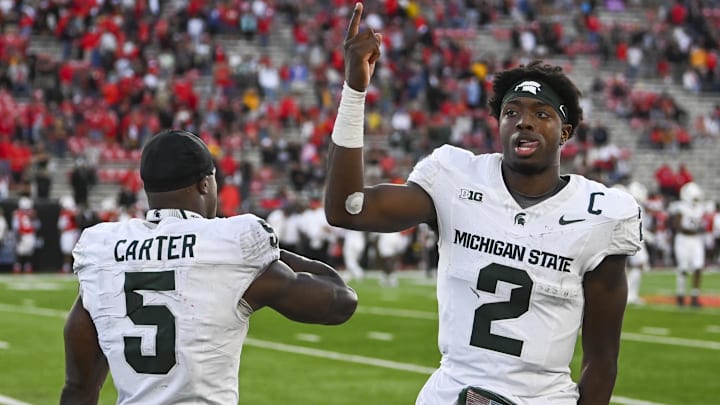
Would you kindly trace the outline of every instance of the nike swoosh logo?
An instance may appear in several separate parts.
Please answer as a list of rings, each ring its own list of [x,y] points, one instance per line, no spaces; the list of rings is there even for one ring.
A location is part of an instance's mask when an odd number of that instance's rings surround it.
[[[566,225],[584,221],[587,219],[579,219],[565,220],[564,215],[560,217],[559,222],[560,225]]]

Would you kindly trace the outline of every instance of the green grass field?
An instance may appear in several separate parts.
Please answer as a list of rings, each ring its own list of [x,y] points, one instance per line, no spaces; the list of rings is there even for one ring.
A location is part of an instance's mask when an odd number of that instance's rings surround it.
[[[398,288],[382,288],[374,278],[353,284],[360,296],[360,306],[355,316],[344,325],[329,327],[291,323],[267,308],[253,315],[249,336],[243,351],[240,375],[241,402],[248,404],[413,404],[418,391],[439,360],[436,344],[436,306],[433,284],[424,278],[412,277],[406,272]],[[677,404],[709,405],[718,403],[718,379],[720,372],[720,308],[678,309],[671,305],[650,304],[629,307],[625,318],[619,374],[613,403],[632,405]],[[0,275],[0,405],[57,404],[64,377],[62,330],[65,314],[73,302],[77,288],[73,276],[20,276]],[[674,273],[655,271],[644,276],[642,296],[672,296],[674,288]],[[705,274],[703,293],[715,299],[720,298],[720,272],[709,272]],[[115,390],[109,379],[102,393],[101,404],[115,403]],[[578,348],[572,369],[577,371],[580,357]]]

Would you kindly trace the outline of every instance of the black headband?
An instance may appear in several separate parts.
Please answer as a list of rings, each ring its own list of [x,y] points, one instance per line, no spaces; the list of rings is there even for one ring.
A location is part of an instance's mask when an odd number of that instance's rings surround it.
[[[531,80],[523,80],[518,82],[507,91],[502,100],[501,105],[519,97],[529,97],[537,99],[551,106],[558,114],[563,122],[567,122],[567,117],[566,108],[560,96],[547,84],[541,81]]]

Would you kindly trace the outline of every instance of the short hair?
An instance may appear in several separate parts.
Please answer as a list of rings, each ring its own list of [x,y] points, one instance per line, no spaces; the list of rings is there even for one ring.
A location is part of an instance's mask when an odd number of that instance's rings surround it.
[[[583,111],[579,104],[579,100],[581,93],[574,84],[563,71],[562,67],[553,65],[545,64],[540,60],[536,60],[527,65],[523,65],[498,73],[493,80],[493,94],[487,103],[491,110],[491,114],[499,121],[502,108],[502,99],[512,86],[523,80],[534,80],[546,83],[556,92],[566,105],[567,111],[567,124],[572,125],[572,130],[570,136],[572,136],[583,117]]]

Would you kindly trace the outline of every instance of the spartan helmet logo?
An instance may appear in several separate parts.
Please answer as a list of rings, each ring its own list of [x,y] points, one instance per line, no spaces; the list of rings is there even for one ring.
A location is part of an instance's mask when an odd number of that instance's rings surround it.
[[[517,226],[518,225],[524,226],[526,223],[526,214],[521,212],[521,213],[516,214],[514,218],[514,222]]]
[[[533,95],[537,95],[541,90],[541,84],[535,81],[525,81],[515,86],[514,91],[516,92],[520,91],[532,93]]]

